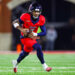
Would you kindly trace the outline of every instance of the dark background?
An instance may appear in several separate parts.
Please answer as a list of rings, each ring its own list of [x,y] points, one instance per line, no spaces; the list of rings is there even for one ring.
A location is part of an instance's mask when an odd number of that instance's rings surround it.
[[[75,22],[75,5],[71,3],[67,2],[63,0],[37,0],[37,2],[38,2],[42,5],[43,9],[42,14],[46,17],[47,23],[48,23],[50,24],[46,24],[46,27],[50,26],[52,24],[54,25],[56,30],[57,30],[58,36],[57,40],[55,42],[55,50],[75,50],[75,46],[74,48],[75,42],[73,41],[75,41],[74,37],[75,33],[74,31],[75,29],[75,25],[74,27],[75,23],[74,20]],[[28,3],[25,3],[19,6],[12,10],[12,14],[11,21],[15,20],[15,19],[19,18],[22,13],[27,12],[29,6],[31,2],[26,2]],[[12,27],[13,39],[16,38],[14,43],[12,44],[13,46],[12,45],[12,50],[15,50],[16,47],[15,47],[19,42],[20,44],[20,42],[19,38],[20,34],[19,30],[15,29]],[[41,44],[43,45],[43,49],[44,49],[44,45],[46,44]],[[43,43],[43,40],[42,41]]]

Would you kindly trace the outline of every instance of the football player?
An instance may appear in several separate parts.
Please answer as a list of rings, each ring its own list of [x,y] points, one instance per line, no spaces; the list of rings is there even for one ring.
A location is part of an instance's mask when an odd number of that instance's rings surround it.
[[[21,40],[21,41],[24,47],[22,52],[20,54],[17,60],[13,60],[14,71],[16,74],[17,70],[17,67],[20,62],[27,56],[28,56],[30,52],[34,49],[37,51],[37,56],[41,63],[45,71],[46,70],[48,72],[52,70],[52,69],[53,68],[49,67],[48,66],[45,62],[43,55],[42,48],[40,44],[36,41],[38,38],[38,36],[45,36],[46,34],[45,22],[45,18],[42,14],[41,16],[42,9],[41,5],[36,2],[32,2],[34,3],[30,4],[29,9],[29,13],[23,13],[19,19],[20,20],[15,20],[13,23],[14,27],[20,30],[21,32],[21,38],[20,36]],[[42,32],[38,33],[37,32],[39,27],[40,27]]]

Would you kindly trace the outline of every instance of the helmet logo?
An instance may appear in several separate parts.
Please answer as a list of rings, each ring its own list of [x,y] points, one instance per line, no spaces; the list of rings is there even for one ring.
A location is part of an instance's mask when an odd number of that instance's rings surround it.
[[[35,9],[35,11],[41,11],[39,9]]]

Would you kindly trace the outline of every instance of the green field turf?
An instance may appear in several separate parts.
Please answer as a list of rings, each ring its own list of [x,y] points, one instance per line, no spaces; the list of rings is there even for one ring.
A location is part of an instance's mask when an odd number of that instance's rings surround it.
[[[8,55],[0,55],[0,75],[75,75],[75,54],[44,54],[45,59],[47,64],[54,69],[50,72],[47,72],[43,70],[42,66],[39,61],[36,55],[37,54],[31,54],[27,57],[19,64],[18,68],[18,72],[16,73],[17,74],[13,73],[12,67],[13,68],[12,64],[12,60],[15,59],[17,59],[18,55],[19,54],[11,54],[13,55],[10,54]]]

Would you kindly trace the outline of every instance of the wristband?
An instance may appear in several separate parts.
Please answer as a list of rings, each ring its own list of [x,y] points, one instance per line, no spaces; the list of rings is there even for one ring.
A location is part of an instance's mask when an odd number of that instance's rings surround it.
[[[17,23],[15,23],[13,24],[14,28],[16,28],[20,25]]]
[[[36,35],[38,34],[33,32],[33,36],[38,36]]]

